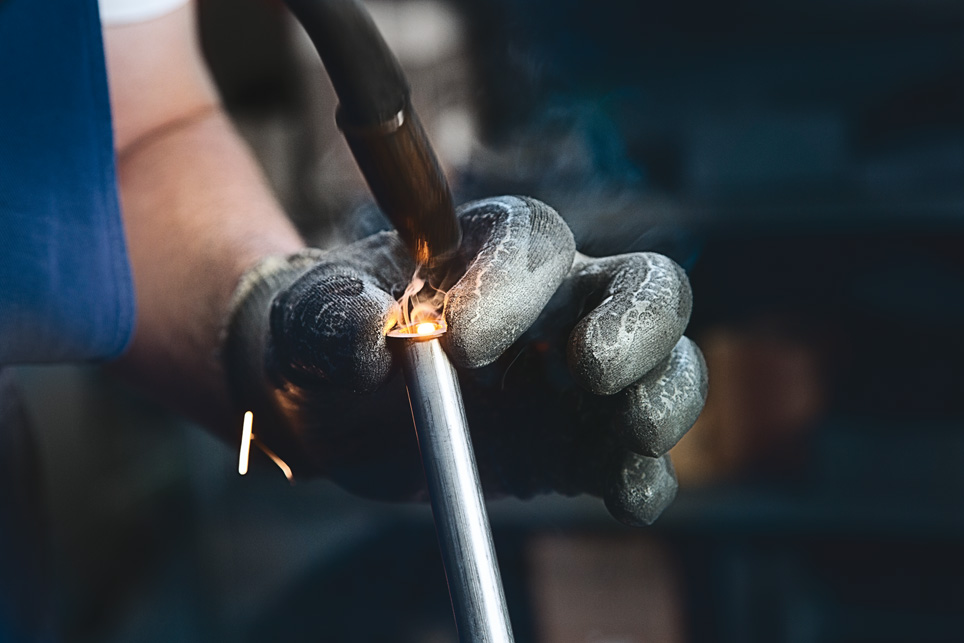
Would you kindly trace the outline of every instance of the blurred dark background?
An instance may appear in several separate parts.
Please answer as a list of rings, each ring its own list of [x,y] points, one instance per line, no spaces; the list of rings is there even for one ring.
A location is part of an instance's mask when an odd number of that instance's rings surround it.
[[[657,249],[689,269],[696,301],[690,332],[706,353],[711,395],[700,422],[672,452],[682,484],[678,500],[650,530],[620,528],[593,499],[547,498],[490,505],[517,640],[549,642],[907,642],[964,640],[964,103],[964,4],[956,0],[711,1],[381,0],[368,5],[409,73],[417,107],[446,165],[458,200],[518,192],[547,200],[568,220],[586,254]],[[133,396],[92,369],[32,368],[18,372],[40,432],[56,547],[61,629],[69,641],[455,641],[429,510],[360,501],[320,481],[289,486],[271,465],[257,461],[253,475],[239,479],[233,450]],[[204,47],[237,126],[256,149],[281,200],[305,233],[322,246],[346,241],[382,226],[334,124],[334,97],[306,39],[276,3],[259,0],[202,0]]]

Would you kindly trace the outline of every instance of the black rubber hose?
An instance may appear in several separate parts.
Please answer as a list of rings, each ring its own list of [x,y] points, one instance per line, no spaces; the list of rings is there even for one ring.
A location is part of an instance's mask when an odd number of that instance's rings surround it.
[[[356,0],[287,0],[287,4],[308,33],[322,60],[339,99],[343,118],[354,127],[369,127],[388,121],[408,103],[409,87],[397,60],[388,47],[366,10]]]
[[[285,0],[312,39],[339,99],[338,123],[378,204],[397,229],[417,262],[434,266],[442,262],[458,249],[461,233],[455,214],[449,187],[426,135],[409,101],[409,86],[399,64],[364,7],[357,0]]]

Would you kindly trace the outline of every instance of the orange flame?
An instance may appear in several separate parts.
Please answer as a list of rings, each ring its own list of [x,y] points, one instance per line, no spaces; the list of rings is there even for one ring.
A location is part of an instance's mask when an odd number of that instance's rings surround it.
[[[420,275],[421,266],[420,264],[400,299],[396,302],[390,315],[385,333],[391,332],[399,334],[428,335],[446,331],[446,325],[444,317],[445,291],[432,286],[427,280]]]

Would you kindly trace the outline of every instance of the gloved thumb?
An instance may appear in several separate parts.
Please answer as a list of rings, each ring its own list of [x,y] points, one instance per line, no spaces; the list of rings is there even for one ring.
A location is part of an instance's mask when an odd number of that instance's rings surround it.
[[[279,371],[293,383],[308,387],[325,382],[359,393],[370,392],[380,387],[390,376],[393,358],[386,345],[385,335],[395,300],[390,291],[405,283],[411,275],[413,267],[395,233],[381,233],[331,253],[275,298],[271,312],[271,356]]]

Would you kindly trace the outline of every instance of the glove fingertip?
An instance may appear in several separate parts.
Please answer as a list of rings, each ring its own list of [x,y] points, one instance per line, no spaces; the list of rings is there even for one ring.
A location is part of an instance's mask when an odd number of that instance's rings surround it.
[[[580,321],[572,331],[567,347],[567,361],[571,372],[578,385],[594,394],[604,396],[613,395],[621,390],[632,381],[630,374],[614,373],[613,365],[599,358],[597,334],[592,328],[597,323],[593,317],[587,317]]]
[[[458,366],[477,368],[493,362],[531,326],[562,282],[571,266],[576,249],[571,231],[559,215],[550,207],[533,199],[522,197],[501,197],[470,203],[460,209],[464,235],[463,249],[471,255],[464,275],[449,291],[446,302],[446,319],[450,330],[442,341]]]
[[[604,496],[605,505],[611,514],[620,522],[628,526],[639,527],[651,525],[671,503],[676,497],[678,486],[674,468],[669,457],[651,458],[626,451],[609,480]]]
[[[684,335],[680,340],[669,357],[638,382],[628,387],[619,395],[616,428],[616,433],[625,447],[639,454],[652,457],[658,457],[669,451],[695,423],[704,406],[708,390],[708,383],[706,363],[697,345]]]
[[[596,262],[596,270],[608,275],[605,288],[597,295],[603,300],[577,324],[571,332],[567,348],[567,359],[573,376],[586,389],[598,395],[612,395],[622,390],[642,377],[668,356],[682,335],[689,320],[692,307],[692,293],[686,273],[671,259],[655,253],[637,253],[607,258]]]

